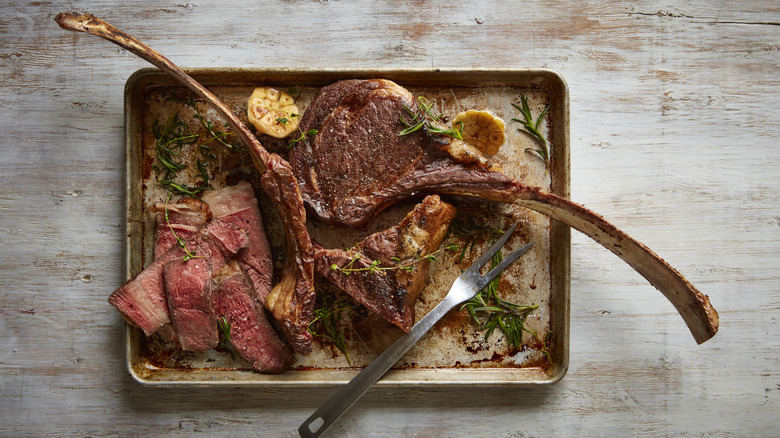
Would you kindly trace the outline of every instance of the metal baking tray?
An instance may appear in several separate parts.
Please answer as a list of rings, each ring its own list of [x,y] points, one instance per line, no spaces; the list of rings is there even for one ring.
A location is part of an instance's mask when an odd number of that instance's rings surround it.
[[[518,236],[509,241],[509,250],[535,239],[535,249],[503,274],[500,292],[505,299],[523,304],[539,304],[525,324],[536,334],[525,333],[521,350],[509,349],[498,330],[486,340],[465,311],[452,310],[376,384],[381,385],[506,385],[555,383],[566,374],[569,352],[570,228],[537,213],[511,204],[444,198],[458,207],[458,215],[482,226],[504,229],[519,219]],[[479,70],[433,70],[195,69],[187,72],[210,89],[246,121],[246,102],[255,86],[274,86],[294,93],[302,113],[319,87],[346,78],[385,78],[399,83],[417,96],[426,96],[448,120],[466,109],[489,109],[507,121],[507,142],[495,157],[505,172],[531,186],[539,187],[569,198],[569,100],[566,82],[560,75],[547,69]],[[126,324],[126,365],[130,376],[141,384],[160,386],[198,386],[229,385],[259,387],[333,385],[346,383],[401,334],[401,330],[355,307],[356,320],[344,326],[351,363],[329,343],[318,338],[310,355],[298,357],[293,368],[278,376],[255,373],[248,363],[226,351],[211,350],[201,354],[182,352],[155,335],[147,339],[140,330]],[[158,69],[140,69],[129,78],[125,86],[127,278],[132,278],[152,259],[154,223],[148,208],[155,201],[166,200],[165,191],[156,180],[153,122],[163,123],[175,111],[193,129],[200,129],[192,108],[183,102],[195,96]],[[212,185],[219,186],[244,178],[255,184],[276,267],[283,264],[284,233],[274,207],[262,191],[248,154],[220,152],[209,166]],[[458,254],[445,253],[432,263],[427,284],[416,307],[417,319],[441,300],[460,271],[492,243],[479,238],[460,264]],[[404,202],[383,212],[366,231],[329,227],[309,221],[310,235],[327,247],[349,247],[363,237],[397,223],[415,202]],[[535,115],[549,104],[548,120],[539,127],[551,146],[551,161],[546,164],[532,150],[534,142],[512,118],[522,117],[510,103],[519,103],[521,93],[528,98]],[[224,122],[202,101],[196,110],[219,127]],[[268,148],[285,154],[284,143],[260,139]],[[319,280],[315,286],[326,293],[340,293]],[[450,235],[461,246],[469,240]]]

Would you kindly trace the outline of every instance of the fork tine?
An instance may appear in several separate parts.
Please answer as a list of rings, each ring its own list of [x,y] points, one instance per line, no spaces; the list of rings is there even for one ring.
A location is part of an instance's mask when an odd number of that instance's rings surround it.
[[[516,222],[482,255],[482,256],[468,268],[465,270],[473,273],[478,270],[483,266],[500,250],[512,234],[517,226],[518,222]]]
[[[518,258],[534,245],[535,241],[533,241],[514,251],[502,260],[499,264],[477,280],[477,289],[480,290],[483,288],[499,274]]]

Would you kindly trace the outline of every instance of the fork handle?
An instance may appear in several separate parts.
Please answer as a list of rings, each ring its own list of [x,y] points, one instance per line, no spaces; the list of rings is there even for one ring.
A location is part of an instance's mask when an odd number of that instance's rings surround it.
[[[446,313],[461,302],[449,295],[415,324],[409,332],[401,337],[379,356],[367,366],[346,385],[337,392],[306,420],[302,424],[298,430],[301,437],[306,438],[318,437],[330,426],[348,409],[381,377]]]

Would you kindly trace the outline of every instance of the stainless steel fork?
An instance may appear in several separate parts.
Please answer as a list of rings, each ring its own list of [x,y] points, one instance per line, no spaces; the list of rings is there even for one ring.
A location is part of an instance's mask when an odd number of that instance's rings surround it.
[[[503,246],[517,226],[517,222],[502,235],[494,245],[456,279],[451,289],[442,301],[414,325],[410,331],[400,338],[327,401],[305,421],[297,430],[302,438],[318,437],[329,427],[348,409],[390,368],[401,358],[403,354],[423,336],[443,315],[456,306],[472,298],[493,279],[532,246],[532,242],[514,251],[503,259],[500,264],[482,276],[479,271]]]

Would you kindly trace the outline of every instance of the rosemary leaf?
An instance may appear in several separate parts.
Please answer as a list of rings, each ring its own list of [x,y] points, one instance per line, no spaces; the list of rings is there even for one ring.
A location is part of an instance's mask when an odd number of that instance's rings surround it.
[[[522,124],[526,132],[534,138],[539,144],[539,148],[532,150],[538,153],[546,162],[549,161],[549,154],[546,140],[542,134],[538,130],[540,123],[544,118],[550,107],[549,105],[541,112],[535,121],[534,121],[527,98],[521,94],[521,105],[517,105],[516,103],[510,103],[513,107],[520,111],[524,119],[512,118],[511,120]]]
[[[337,270],[346,275],[356,272],[367,272],[372,273],[382,271],[396,270],[413,271],[415,264],[424,259],[433,262],[437,262],[437,256],[445,251],[455,251],[459,250],[458,244],[450,243],[431,253],[421,256],[416,254],[406,259],[402,260],[397,257],[393,257],[389,260],[395,264],[385,265],[379,260],[372,260],[368,266],[358,267],[353,267],[354,263],[361,259],[360,247],[356,245],[346,251],[352,252],[353,254],[349,262],[341,267],[335,264],[330,266],[330,270],[335,271]]]
[[[351,365],[351,360],[347,351],[345,337],[339,326],[340,321],[343,313],[347,313],[352,307],[345,305],[336,307],[335,303],[324,302],[320,302],[318,307],[314,311],[315,317],[307,327],[307,331],[313,336],[323,338],[329,340],[345,357],[349,365]]]
[[[232,356],[235,360],[234,351],[231,347],[230,341],[231,339],[231,325],[226,316],[222,316],[221,318],[217,318],[217,325],[219,338],[217,348],[221,348],[229,351]]]
[[[498,286],[501,276],[500,274],[468,301],[462,305],[459,310],[466,310],[471,318],[484,333],[484,339],[487,341],[497,327],[503,333],[509,345],[518,350],[522,345],[522,336],[523,332],[535,333],[525,327],[525,320],[532,311],[538,308],[538,305],[524,306],[504,300],[498,296]],[[498,251],[491,259],[491,270],[503,260],[502,252]]]
[[[401,136],[407,135],[419,130],[423,128],[424,122],[425,121],[421,121],[413,125],[408,126],[407,128],[399,132],[398,135]]]
[[[418,100],[418,107],[416,111],[405,105],[403,107],[412,119],[408,122],[401,114],[399,117],[402,124],[405,128],[397,134],[401,136],[407,135],[422,129],[431,134],[447,136],[462,140],[462,135],[460,130],[456,128],[446,128],[441,126],[440,121],[443,117],[443,114],[435,115],[432,110],[433,103],[424,97],[419,95]]]

